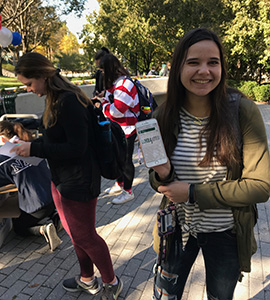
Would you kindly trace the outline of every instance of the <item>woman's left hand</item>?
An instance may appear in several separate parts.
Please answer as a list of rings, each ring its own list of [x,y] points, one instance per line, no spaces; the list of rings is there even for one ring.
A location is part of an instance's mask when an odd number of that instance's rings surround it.
[[[158,187],[158,191],[163,194],[170,200],[175,203],[187,202],[188,200],[188,192],[189,184],[185,182],[179,181],[175,181],[167,185],[162,185]]]
[[[22,142],[18,145],[14,147],[9,151],[11,152],[15,152],[17,155],[26,157],[30,156],[30,152],[31,142],[26,142],[20,141]]]

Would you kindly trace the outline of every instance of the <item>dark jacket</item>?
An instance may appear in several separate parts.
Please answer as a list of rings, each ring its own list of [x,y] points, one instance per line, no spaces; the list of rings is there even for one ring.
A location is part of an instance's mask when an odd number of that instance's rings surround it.
[[[89,120],[90,116],[88,109],[83,106],[73,92],[66,92],[61,95],[61,100],[59,103],[58,111],[59,111],[56,124],[44,130],[42,138],[32,142],[30,152],[31,156],[43,157],[48,159],[52,175],[52,180],[63,197],[71,200],[80,201],[87,201],[97,197],[100,192],[100,184],[101,178],[99,169],[97,165],[97,160],[94,153],[93,148],[95,141],[93,135],[93,128],[89,126],[90,122]]]
[[[256,223],[257,215],[256,203],[265,202],[268,200],[270,193],[270,163],[267,138],[263,121],[260,113],[256,105],[250,100],[241,97],[239,109],[239,119],[242,136],[242,142],[243,150],[242,154],[243,160],[243,169],[238,165],[228,168],[227,173],[226,181],[219,181],[207,184],[196,184],[195,189],[196,201],[202,211],[206,209],[214,209],[227,207],[231,207],[234,216],[235,230],[237,237],[238,251],[241,271],[250,272],[250,266],[251,256],[256,252],[257,248],[253,228]],[[174,172],[172,172],[165,182],[160,182],[154,171],[150,169],[150,183],[156,191],[159,185],[168,183],[174,181]],[[153,232],[154,238],[154,249],[158,253],[159,240],[156,225]],[[169,201],[164,196],[160,207],[164,208]],[[177,119],[175,120],[176,127],[174,133],[177,139],[178,133]]]
[[[103,79],[103,74],[101,70],[97,70],[95,76],[96,81],[95,86],[94,93],[93,91],[93,96],[96,96],[97,92],[98,94],[101,93],[104,89],[105,91]]]
[[[21,160],[16,159],[12,159],[0,165],[0,187],[9,184],[15,184],[18,189],[18,198],[19,206],[21,210],[27,213],[32,213],[52,203],[53,201],[51,193],[51,176],[50,171],[45,160],[42,161],[38,166],[34,166],[27,163]],[[6,156],[0,155],[0,163],[10,158]]]

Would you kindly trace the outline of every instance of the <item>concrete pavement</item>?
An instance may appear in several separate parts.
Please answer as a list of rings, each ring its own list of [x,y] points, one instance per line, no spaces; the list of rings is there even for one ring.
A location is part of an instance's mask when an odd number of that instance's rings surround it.
[[[101,194],[98,201],[97,212],[97,230],[106,241],[109,246],[116,274],[121,277],[124,283],[123,291],[118,299],[135,300],[151,300],[153,281],[152,270],[156,255],[152,249],[152,230],[161,196],[153,191],[149,185],[147,169],[138,163],[137,146],[134,155],[134,161],[136,168],[136,174],[134,182],[135,199],[123,205],[117,206],[111,204],[112,197]],[[100,299],[84,293],[68,293],[62,287],[62,280],[73,276],[79,273],[79,268],[71,242],[66,233],[62,230],[59,235],[64,242],[52,253],[49,249],[43,237],[35,237],[23,238],[16,235],[11,231],[0,250],[0,300],[45,300],[69,300]],[[270,201],[258,205],[259,219],[255,229],[259,249],[252,259],[252,272],[245,275],[243,281],[237,285],[234,300],[270,300]],[[204,280],[203,256],[199,255],[189,277],[182,300],[206,300]],[[270,145],[270,105],[258,105],[264,118]],[[108,180],[102,180],[102,192],[114,183]]]

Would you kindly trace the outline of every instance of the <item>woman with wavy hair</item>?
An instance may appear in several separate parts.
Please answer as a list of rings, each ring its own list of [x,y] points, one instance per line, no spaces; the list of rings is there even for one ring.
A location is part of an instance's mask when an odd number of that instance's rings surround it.
[[[102,100],[103,110],[105,116],[113,121],[118,123],[122,128],[127,138],[127,154],[122,176],[120,176],[112,187],[105,190],[105,193],[112,194],[121,193],[112,200],[112,204],[123,204],[134,199],[135,196],[132,188],[135,172],[135,168],[133,162],[133,157],[134,145],[136,137],[136,132],[135,125],[137,122],[137,117],[139,113],[139,99],[136,86],[134,84],[130,79],[129,74],[117,57],[110,53],[102,57],[100,61],[100,69],[102,70],[104,77],[104,83],[106,90],[105,96]]]
[[[24,156],[34,156],[47,158],[52,174],[52,193],[54,201],[64,228],[71,238],[81,269],[80,275],[63,281],[63,287],[70,292],[82,291],[92,294],[98,294],[100,286],[94,274],[94,264],[99,269],[104,284],[100,298],[101,300],[116,299],[122,290],[122,281],[115,276],[109,251],[106,243],[96,232],[95,223],[97,198],[100,192],[100,184],[101,178],[94,149],[94,135],[89,113],[87,106],[92,104],[91,100],[83,93],[81,89],[60,75],[60,70],[55,68],[47,58],[38,53],[28,53],[20,58],[15,69],[19,80],[26,86],[28,92],[34,92],[39,96],[46,95],[46,105],[43,117],[44,132],[42,138],[29,143],[23,143],[14,148],[17,154]]]
[[[270,185],[270,165],[267,139],[263,121],[257,106],[239,91],[226,87],[226,68],[222,45],[216,34],[210,30],[199,28],[189,32],[182,37],[174,51],[168,83],[167,100],[159,108],[156,115],[160,128],[169,160],[166,164],[154,167],[150,173],[150,182],[153,188],[164,195],[160,208],[164,209],[170,204],[170,210],[176,213],[176,230],[174,234],[159,231],[156,225],[154,231],[154,249],[160,254],[157,263],[153,299],[181,299],[189,273],[200,250],[202,250],[205,265],[207,294],[209,300],[217,299],[222,300],[233,299],[234,290],[242,271],[249,272],[251,256],[257,250],[253,229],[257,219],[256,203],[268,201]],[[167,241],[167,247],[159,243],[159,235],[163,241]]]

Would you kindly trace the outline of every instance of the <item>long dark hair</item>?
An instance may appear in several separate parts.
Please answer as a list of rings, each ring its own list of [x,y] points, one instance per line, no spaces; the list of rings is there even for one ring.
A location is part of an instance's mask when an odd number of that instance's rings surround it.
[[[99,60],[105,55],[110,53],[109,49],[105,47],[102,47],[101,49],[97,51],[94,57],[95,60]]]
[[[44,78],[46,79],[45,83],[46,87],[46,106],[45,111],[43,117],[43,122],[46,128],[52,126],[56,123],[57,119],[58,109],[58,103],[60,94],[67,91],[73,92],[82,105],[87,106],[91,101],[81,89],[73,84],[68,80],[59,74],[60,70],[54,67],[51,61],[41,54],[34,52],[30,52],[23,55],[19,60],[15,68],[16,74],[20,74],[26,78],[36,78],[34,79]]]
[[[108,89],[112,87],[115,80],[120,77],[120,76],[125,75],[129,76],[129,72],[126,70],[117,57],[112,54],[107,54],[101,58],[100,63],[100,69],[102,69],[104,73],[104,84],[106,89]]]
[[[21,123],[17,122],[10,122],[6,120],[2,120],[4,121],[0,121],[0,135],[2,135],[8,139],[10,139],[15,135],[17,135],[18,136],[20,140],[29,141],[33,140],[33,136],[32,132],[24,127]]]
[[[208,124],[202,129],[201,136],[205,134],[207,141],[207,147],[205,156],[199,165],[204,166],[210,165],[213,159],[215,150],[217,159],[221,164],[229,166],[233,163],[240,163],[240,157],[239,150],[237,147],[236,135],[233,130],[233,123],[229,106],[228,93],[228,89],[226,85],[226,81],[227,73],[223,47],[217,35],[210,30],[203,28],[198,28],[192,30],[184,35],[180,40],[175,49],[172,60],[168,83],[167,100],[160,106],[160,115],[159,120],[160,126],[168,156],[170,157],[176,145],[177,141],[174,134],[175,122],[179,123],[179,109],[184,106],[186,93],[185,88],[180,79],[182,68],[187,55],[188,49],[195,43],[205,40],[209,40],[215,42],[219,50],[222,73],[220,82],[216,88],[210,94],[211,112]]]

